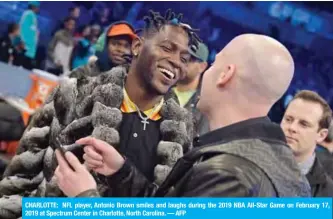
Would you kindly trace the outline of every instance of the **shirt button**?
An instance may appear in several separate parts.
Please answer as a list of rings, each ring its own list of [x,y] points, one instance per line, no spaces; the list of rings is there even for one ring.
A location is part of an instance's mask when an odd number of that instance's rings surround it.
[[[195,104],[190,104],[190,108],[191,106],[193,109],[194,105]]]
[[[133,135],[134,138],[138,137],[138,135],[139,134],[135,133]]]

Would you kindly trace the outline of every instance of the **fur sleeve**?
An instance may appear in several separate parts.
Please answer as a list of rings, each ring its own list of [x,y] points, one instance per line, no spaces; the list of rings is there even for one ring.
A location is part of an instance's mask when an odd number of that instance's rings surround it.
[[[51,99],[34,114],[29,126],[25,131],[20,141],[18,150],[5,170],[3,178],[0,182],[0,196],[5,195],[13,195],[25,193],[33,190],[41,183],[43,172],[43,163],[44,155],[49,144],[50,125],[53,119],[55,111],[54,110],[53,102]]]
[[[53,101],[49,102],[51,103],[46,104],[36,111],[36,112],[33,116],[29,125],[26,129],[22,137],[21,138],[17,152],[17,155],[22,153],[28,149],[31,142],[33,144],[37,144],[39,145],[43,140],[43,144],[36,147],[45,148],[46,144],[48,144],[48,138],[49,128],[52,121],[55,113],[54,108]]]
[[[1,219],[5,219],[22,218],[19,216],[22,216],[22,206],[21,208],[22,202],[22,197],[18,195],[15,195],[11,196],[5,196],[0,199],[0,217]]]

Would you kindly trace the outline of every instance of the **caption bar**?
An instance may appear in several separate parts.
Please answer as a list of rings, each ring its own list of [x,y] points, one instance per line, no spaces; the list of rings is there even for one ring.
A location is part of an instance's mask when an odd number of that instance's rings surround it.
[[[278,199],[267,198],[257,199],[247,198],[242,199],[230,198],[225,199],[219,198],[175,198],[171,199],[167,198],[124,198],[120,199],[110,198],[23,198],[22,207],[22,219],[45,218],[108,218],[112,217],[117,218],[130,217],[134,218],[149,217],[173,217],[192,218],[215,217],[218,215],[222,216],[231,216],[235,219],[240,218],[253,218],[257,219],[270,217],[270,219],[277,218],[281,219],[281,214],[284,218],[303,218],[301,219],[311,218],[332,219],[332,198],[322,198],[300,199],[295,198],[285,199],[280,198]]]

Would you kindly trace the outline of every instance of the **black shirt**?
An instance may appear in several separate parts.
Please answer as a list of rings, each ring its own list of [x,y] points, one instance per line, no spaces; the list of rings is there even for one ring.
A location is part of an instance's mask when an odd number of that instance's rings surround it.
[[[142,120],[139,116],[137,112],[131,113],[123,113],[123,119],[119,129],[120,139],[119,152],[128,158],[138,169],[142,173],[151,181],[155,180],[154,179],[154,167],[158,164],[157,151],[157,146],[161,138],[160,130],[160,126],[162,119],[157,120],[159,121],[148,120],[149,124],[146,125],[146,130],[143,130],[143,125]]]

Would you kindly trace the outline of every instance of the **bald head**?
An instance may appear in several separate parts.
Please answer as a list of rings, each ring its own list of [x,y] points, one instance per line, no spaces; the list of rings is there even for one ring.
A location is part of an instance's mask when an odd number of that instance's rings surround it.
[[[221,69],[227,65],[235,65],[235,78],[238,82],[239,88],[244,92],[243,94],[248,96],[248,98],[255,98],[264,102],[275,103],[285,92],[288,88],[293,77],[294,71],[294,64],[293,59],[288,50],[280,43],[274,39],[263,35],[248,34],[244,34],[233,39],[221,52],[216,60]]]
[[[253,112],[253,117],[256,112],[266,113],[277,100],[281,98],[288,88],[293,77],[294,71],[294,64],[293,59],[288,50],[280,43],[274,39],[267,36],[254,34],[245,34],[236,37],[229,43],[225,47],[216,57],[213,65],[204,75],[201,96],[198,107],[204,112],[208,113],[212,110],[218,110],[222,111],[227,107],[232,106],[234,110],[243,110],[245,114],[249,112]],[[247,109],[252,107],[252,110]]]

